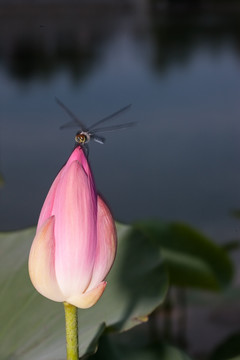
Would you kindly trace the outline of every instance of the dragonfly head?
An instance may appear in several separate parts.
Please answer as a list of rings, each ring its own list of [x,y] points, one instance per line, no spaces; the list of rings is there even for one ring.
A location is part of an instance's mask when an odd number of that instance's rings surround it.
[[[90,135],[86,132],[78,132],[75,137],[75,139],[76,143],[80,144],[84,144],[89,142],[90,138]]]

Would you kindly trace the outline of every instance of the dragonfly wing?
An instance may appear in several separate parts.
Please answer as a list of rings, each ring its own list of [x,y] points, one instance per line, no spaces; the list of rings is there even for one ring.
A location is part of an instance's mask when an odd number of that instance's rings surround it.
[[[56,97],[55,98],[55,99],[58,105],[74,120],[70,122],[65,125],[62,125],[60,128],[62,129],[71,125],[69,124],[74,124],[74,125],[79,127],[81,131],[86,131],[85,125],[81,122],[71,110],[65,105]]]
[[[134,126],[138,123],[134,122],[130,122],[128,123],[122,124],[106,127],[105,127],[94,129],[93,133],[95,134],[96,133],[105,132],[109,132],[122,129],[126,129],[130,127]]]
[[[97,126],[117,116],[118,115],[119,115],[123,112],[129,110],[131,106],[131,104],[130,104],[126,106],[104,118],[91,125],[88,129],[89,130],[93,130]]]
[[[94,141],[98,143],[103,144],[105,143],[105,138],[97,136],[97,135],[94,134],[92,135],[91,136]]]

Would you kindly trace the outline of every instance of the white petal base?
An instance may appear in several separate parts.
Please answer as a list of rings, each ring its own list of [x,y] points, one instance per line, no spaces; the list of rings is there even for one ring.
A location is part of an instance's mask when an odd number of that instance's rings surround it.
[[[103,281],[96,287],[91,290],[77,296],[73,296],[69,297],[66,301],[71,304],[79,308],[85,309],[90,307],[94,305],[99,299],[103,293],[107,284],[107,282]]]
[[[30,251],[29,260],[29,274],[33,285],[37,290],[41,294],[46,297],[54,301],[60,302],[64,301],[64,296],[61,291],[58,285],[56,278],[54,264],[54,216],[48,218],[38,231],[35,237]]]

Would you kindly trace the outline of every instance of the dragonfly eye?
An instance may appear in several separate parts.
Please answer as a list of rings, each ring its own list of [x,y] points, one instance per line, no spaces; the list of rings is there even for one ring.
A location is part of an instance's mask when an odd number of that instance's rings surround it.
[[[86,135],[81,133],[77,133],[75,137],[75,141],[80,144],[84,144],[87,140],[87,136]]]

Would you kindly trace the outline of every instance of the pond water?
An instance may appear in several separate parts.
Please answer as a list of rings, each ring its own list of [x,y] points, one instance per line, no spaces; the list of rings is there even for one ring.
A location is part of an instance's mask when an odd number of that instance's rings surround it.
[[[108,133],[106,145],[91,143],[89,157],[99,191],[109,204],[116,219],[125,222],[150,218],[187,222],[219,242],[239,237],[239,223],[232,215],[232,211],[240,208],[240,150],[239,96],[240,92],[239,16],[235,14],[227,22],[224,11],[217,13],[213,10],[188,12],[186,8],[180,9],[163,6],[161,2],[151,6],[146,2],[126,3],[113,6],[109,3],[100,8],[92,2],[88,5],[58,6],[44,2],[38,6],[21,9],[17,6],[3,5],[0,17],[0,101],[1,105],[0,140],[0,172],[5,182],[0,191],[0,230],[23,228],[36,224],[43,201],[54,178],[73,148],[75,129],[59,130],[60,126],[70,119],[55,102],[54,97],[60,98],[80,119],[89,124],[130,103],[133,108],[114,122],[137,121],[137,125],[130,129]]]

